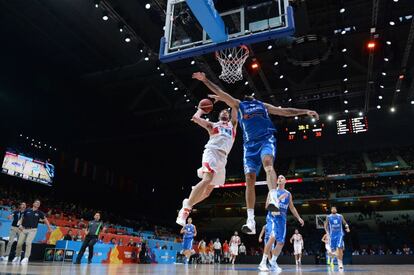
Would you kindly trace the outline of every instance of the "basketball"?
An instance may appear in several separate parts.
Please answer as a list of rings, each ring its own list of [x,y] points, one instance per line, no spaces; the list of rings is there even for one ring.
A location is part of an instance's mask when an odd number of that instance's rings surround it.
[[[213,102],[209,99],[202,99],[199,103],[198,109],[199,108],[204,111],[204,112],[208,114],[209,113],[213,110]]]

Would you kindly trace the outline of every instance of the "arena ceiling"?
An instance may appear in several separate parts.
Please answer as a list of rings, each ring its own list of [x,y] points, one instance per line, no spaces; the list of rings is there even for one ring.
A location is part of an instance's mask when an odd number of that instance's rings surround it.
[[[3,117],[22,122],[14,126],[15,133],[20,131],[47,136],[61,143],[86,145],[137,139],[143,135],[189,128],[188,121],[198,101],[206,96],[207,90],[198,82],[191,79],[191,73],[202,70],[216,82],[220,68],[212,55],[187,60],[161,65],[158,60],[159,40],[163,34],[166,0],[65,0],[61,1],[43,0],[29,1],[17,0],[13,1],[0,1],[1,45],[1,56],[4,65],[1,72],[2,87]],[[378,112],[377,105],[381,105],[381,111],[387,111],[391,106],[408,105],[414,97],[414,57],[412,45],[414,38],[414,7],[411,0],[316,0],[293,1],[297,31],[295,37],[317,36],[319,41],[296,44],[294,39],[285,39],[251,45],[253,54],[246,64],[245,79],[234,85],[221,85],[236,97],[253,92],[261,99],[279,106],[317,109],[322,115],[337,113],[367,111]],[[249,1],[215,1],[218,10],[226,10]],[[371,62],[366,44],[372,38],[370,31],[375,26],[376,43]],[[301,66],[292,61],[319,59],[325,59],[315,65]],[[253,57],[261,64],[258,71],[248,69]],[[127,36],[133,39],[128,43],[124,41]],[[102,20],[105,14],[109,20]]]

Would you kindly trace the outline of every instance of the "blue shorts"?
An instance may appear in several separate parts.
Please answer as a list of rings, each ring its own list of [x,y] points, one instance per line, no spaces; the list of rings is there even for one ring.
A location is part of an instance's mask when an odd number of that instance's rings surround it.
[[[283,243],[285,242],[286,232],[286,217],[282,215],[271,216],[271,214],[268,214],[266,218],[266,233],[269,232],[267,236],[274,236],[277,242],[279,243]]]
[[[182,249],[185,250],[192,250],[193,248],[193,238],[184,238],[182,244]]]
[[[337,249],[338,248],[343,249],[344,247],[343,234],[334,234],[330,236],[330,246],[332,251],[336,251]]]
[[[254,173],[258,175],[262,166],[262,160],[264,156],[268,155],[273,156],[274,160],[276,156],[276,138],[272,135],[264,138],[260,141],[251,141],[244,144],[244,170],[245,174]]]

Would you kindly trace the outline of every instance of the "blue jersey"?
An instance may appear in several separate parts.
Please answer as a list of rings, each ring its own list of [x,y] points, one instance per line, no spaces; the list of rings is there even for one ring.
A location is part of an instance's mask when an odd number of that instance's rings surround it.
[[[328,227],[330,236],[331,236],[332,239],[332,236],[344,235],[343,230],[342,222],[343,224],[343,219],[342,215],[338,214],[331,214],[327,216],[328,223]]]
[[[240,125],[243,131],[243,138],[245,143],[252,141],[259,141],[264,138],[268,138],[273,135],[276,130],[269,116],[267,109],[261,101],[253,100],[251,101],[241,101],[239,105],[239,109],[238,116]]]
[[[291,196],[290,192],[284,188],[283,190],[279,189],[278,188],[276,192],[271,192],[270,194],[274,196],[276,193],[277,198],[273,198],[276,200],[276,199],[280,199],[280,200],[279,203],[279,211],[281,216],[286,217],[287,215],[287,211],[289,207]],[[279,198],[283,198],[281,199]]]
[[[193,238],[194,238],[195,228],[193,224],[186,224],[184,227],[185,232],[184,233],[184,239]]]

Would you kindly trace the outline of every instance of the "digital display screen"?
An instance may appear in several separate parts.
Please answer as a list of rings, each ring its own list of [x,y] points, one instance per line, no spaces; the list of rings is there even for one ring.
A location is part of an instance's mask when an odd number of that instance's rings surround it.
[[[368,131],[368,122],[367,117],[360,116],[362,117],[356,117],[338,120],[336,121],[337,129],[337,134],[340,135],[354,134],[363,133]]]
[[[6,152],[5,155],[2,166],[2,173],[20,178],[31,181],[41,183],[46,185],[51,186],[54,176],[54,167],[52,164],[38,160],[25,156],[18,154],[10,152]]]
[[[288,140],[290,141],[301,140],[305,140],[322,137],[323,133],[323,130],[325,126],[323,123],[300,123],[294,126],[288,127],[284,130],[287,132]]]

